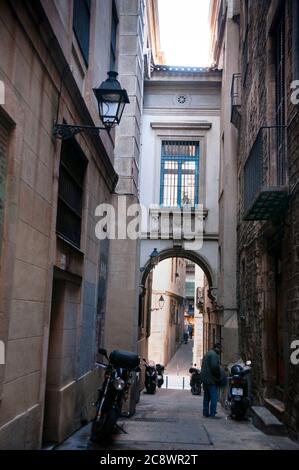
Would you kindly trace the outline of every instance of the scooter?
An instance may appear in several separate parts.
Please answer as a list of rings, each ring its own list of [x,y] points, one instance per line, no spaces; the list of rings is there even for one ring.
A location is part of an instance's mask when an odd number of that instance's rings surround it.
[[[229,385],[228,396],[228,402],[230,406],[231,413],[231,417],[237,420],[245,419],[247,411],[250,405],[251,401],[251,383],[250,379],[251,369],[251,361],[247,361],[245,366],[238,364],[232,366],[231,370],[231,374],[228,380]]]
[[[154,394],[156,390],[157,384],[158,386],[158,376],[156,366],[154,362],[152,361],[147,362],[143,357],[143,361],[145,366],[145,387],[148,394]]]
[[[123,402],[127,400],[133,371],[138,373],[140,369],[139,365],[140,359],[138,355],[127,351],[117,350],[112,351],[108,358],[106,349],[99,349],[99,353],[107,359],[108,363],[97,362],[95,367],[106,370],[102,386],[98,391],[98,398],[95,404],[96,408],[96,413],[92,423],[90,441],[98,443],[107,438],[113,431],[117,425],[117,421],[121,414]]]
[[[191,374],[190,384],[191,390],[192,395],[200,395],[202,386],[201,373],[200,369],[194,368],[196,367],[192,367],[189,369],[189,373]]]
[[[164,366],[160,364],[156,364],[157,376],[157,382],[158,388],[161,388],[164,382],[164,378],[163,375],[165,368]]]

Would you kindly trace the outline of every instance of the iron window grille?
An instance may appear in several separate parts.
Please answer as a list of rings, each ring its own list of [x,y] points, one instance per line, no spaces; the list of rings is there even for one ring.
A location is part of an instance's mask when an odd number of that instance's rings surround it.
[[[84,179],[87,163],[86,157],[83,154],[76,143],[72,141],[63,141],[62,145],[59,176],[58,201],[56,228],[56,232],[75,246],[80,249],[81,233],[82,212],[83,196],[83,189]]]
[[[195,207],[198,203],[199,175],[199,169],[200,153],[199,142],[193,141],[162,141],[161,169],[160,194],[160,205],[164,207],[177,207],[188,206]]]
[[[276,44],[276,117],[277,133],[276,137],[277,143],[277,182],[279,186],[285,184],[286,176],[286,170],[285,133],[284,124],[285,126],[285,15],[282,13],[276,31],[275,46]]]
[[[74,0],[73,13],[73,29],[80,49],[86,65],[88,66],[89,50],[90,23],[90,18],[91,0]]]
[[[243,45],[242,58],[242,66],[243,64],[242,71],[243,81],[243,85],[244,87],[245,83],[247,75],[249,60],[249,51],[248,38],[249,32],[248,34],[249,29],[247,25],[245,36]]]
[[[244,166],[244,220],[261,220],[274,219],[284,212],[287,200],[287,194],[285,182],[281,174],[282,160],[285,159],[287,132],[286,126],[265,126],[260,129]]]
[[[231,122],[238,128],[239,128],[241,116],[240,112],[241,108],[241,79],[242,77],[240,73],[234,73],[232,77],[231,94]]]

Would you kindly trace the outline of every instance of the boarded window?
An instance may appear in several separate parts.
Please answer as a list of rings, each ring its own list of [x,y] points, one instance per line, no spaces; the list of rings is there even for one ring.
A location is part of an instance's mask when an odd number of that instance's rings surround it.
[[[73,17],[73,29],[81,51],[86,65],[88,65],[89,47],[90,25],[90,8],[91,0],[74,0]]]
[[[87,162],[86,158],[78,145],[75,141],[65,141],[62,145],[60,166],[59,179],[57,219],[56,227],[57,233],[80,249],[81,233],[82,205],[83,203],[83,185]]]

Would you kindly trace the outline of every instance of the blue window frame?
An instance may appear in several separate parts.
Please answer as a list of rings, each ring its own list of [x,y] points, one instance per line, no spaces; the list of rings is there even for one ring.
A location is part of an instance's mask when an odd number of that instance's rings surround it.
[[[199,141],[162,141],[161,168],[160,195],[160,205],[166,207],[180,207],[188,205],[192,207],[198,204],[199,173],[200,151]]]

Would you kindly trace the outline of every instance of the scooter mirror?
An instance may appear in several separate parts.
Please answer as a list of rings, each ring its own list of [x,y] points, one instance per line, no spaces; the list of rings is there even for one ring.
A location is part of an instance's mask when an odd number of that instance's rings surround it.
[[[249,360],[247,362],[246,360],[246,365],[249,366],[253,363]]]

